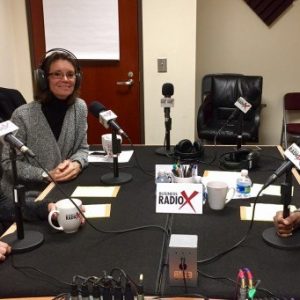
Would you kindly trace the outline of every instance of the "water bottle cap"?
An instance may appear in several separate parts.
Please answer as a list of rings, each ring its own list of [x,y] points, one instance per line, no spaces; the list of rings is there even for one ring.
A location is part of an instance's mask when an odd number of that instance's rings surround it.
[[[248,176],[248,170],[246,169],[242,169],[241,171],[241,175],[244,176]]]

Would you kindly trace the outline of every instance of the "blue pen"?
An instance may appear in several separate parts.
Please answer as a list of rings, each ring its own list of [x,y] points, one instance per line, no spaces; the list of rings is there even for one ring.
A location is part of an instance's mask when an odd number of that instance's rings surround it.
[[[197,172],[197,165],[195,164],[193,164],[192,169],[192,176],[197,176],[198,175]]]

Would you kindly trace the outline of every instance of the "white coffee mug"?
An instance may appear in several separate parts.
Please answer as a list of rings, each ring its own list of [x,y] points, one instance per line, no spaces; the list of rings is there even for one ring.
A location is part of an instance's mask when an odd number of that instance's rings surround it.
[[[235,192],[235,188],[231,187],[232,188],[229,188],[227,183],[226,182],[216,181],[211,181],[207,183],[207,192],[208,202],[211,209],[216,210],[222,210],[225,206],[233,197]]]
[[[66,233],[72,233],[77,231],[81,223],[80,213],[73,203],[72,203],[70,199],[63,199],[61,200],[60,200],[55,203],[56,207],[56,209],[55,210],[51,210],[48,216],[48,221],[51,226],[55,229],[60,231],[64,231]],[[59,225],[60,226],[55,226],[52,221],[53,214],[57,213],[57,221]],[[72,199],[79,208],[83,207],[82,206],[82,201],[78,199]]]
[[[107,153],[107,155],[111,157],[113,155],[112,142],[112,134],[103,134],[102,137],[101,136],[103,150]],[[122,137],[119,135],[117,135],[117,139],[120,141],[120,145],[122,142]]]

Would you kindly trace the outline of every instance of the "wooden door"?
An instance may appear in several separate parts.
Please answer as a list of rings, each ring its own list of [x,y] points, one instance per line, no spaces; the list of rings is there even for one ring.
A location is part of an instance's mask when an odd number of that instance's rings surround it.
[[[126,131],[133,143],[144,143],[144,130],[143,107],[140,95],[140,56],[139,45],[141,21],[140,20],[140,0],[119,0],[119,21],[120,43],[120,61],[100,60],[80,60],[80,64],[83,75],[83,79],[81,87],[81,97],[87,102],[87,106],[91,102],[96,100],[103,104],[107,109],[111,109],[118,117],[117,121],[122,128]],[[45,45],[45,38],[43,14],[43,5],[42,0],[26,0],[31,51],[32,63],[33,70],[38,67],[46,52]],[[91,144],[97,144],[101,143],[101,135],[110,131],[103,128],[97,119],[93,116],[89,114],[88,119],[88,142]],[[132,85],[120,85],[120,82],[125,82],[130,79],[134,80]]]

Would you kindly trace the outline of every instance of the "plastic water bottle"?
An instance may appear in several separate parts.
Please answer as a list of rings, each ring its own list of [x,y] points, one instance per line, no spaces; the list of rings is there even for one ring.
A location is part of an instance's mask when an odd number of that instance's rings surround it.
[[[162,170],[158,171],[158,174],[156,178],[156,183],[170,183],[170,178],[165,171],[160,171]]]
[[[248,175],[248,170],[246,169],[242,169],[241,172],[240,176],[237,180],[236,191],[239,197],[246,198],[248,198],[250,195],[251,190],[252,182]]]

